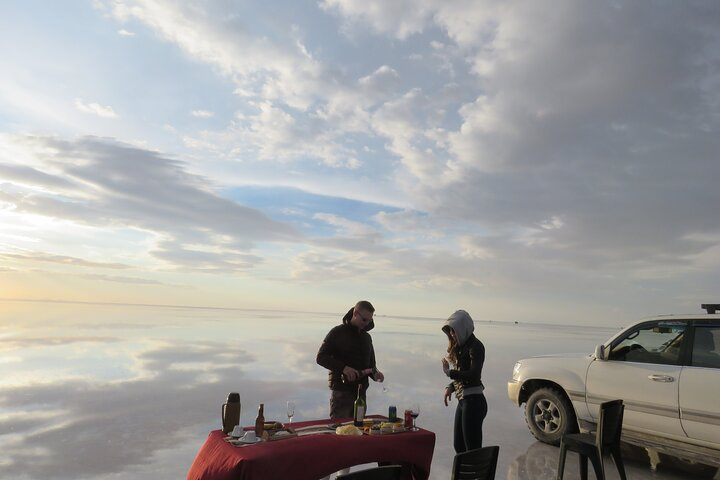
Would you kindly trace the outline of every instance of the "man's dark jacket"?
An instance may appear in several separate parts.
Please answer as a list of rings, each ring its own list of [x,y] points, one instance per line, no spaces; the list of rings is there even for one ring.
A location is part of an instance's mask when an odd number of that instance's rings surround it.
[[[332,328],[325,338],[318,352],[316,360],[318,364],[328,369],[328,378],[330,389],[335,390],[357,391],[357,384],[361,383],[365,391],[369,385],[368,376],[363,376],[360,381],[343,383],[341,376],[344,367],[348,366],[359,371],[369,368],[376,369],[375,356],[371,337],[367,332],[374,327],[374,321],[370,322],[364,331],[350,324],[354,308],[351,308],[343,318],[342,324]]]

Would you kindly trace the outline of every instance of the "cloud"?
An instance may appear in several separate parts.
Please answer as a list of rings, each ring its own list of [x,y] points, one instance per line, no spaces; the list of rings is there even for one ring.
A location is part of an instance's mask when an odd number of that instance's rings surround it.
[[[471,2],[423,2],[404,20],[399,19],[398,6],[377,2],[368,6],[337,0],[322,5],[348,21],[369,23],[376,33],[402,39],[416,33],[428,34],[439,29],[468,62],[452,66],[474,82],[474,96],[456,105],[457,127],[449,128],[447,115],[431,117],[426,95],[420,88],[406,93],[402,99],[388,102],[373,115],[374,131],[390,139],[389,147],[412,177],[401,185],[414,190],[415,207],[443,218],[502,233],[509,242],[499,255],[513,255],[519,241],[533,245],[531,258],[553,258],[576,267],[638,264],[689,265],[690,259],[717,245],[706,236],[716,233],[713,207],[720,197],[711,180],[720,176],[720,164],[716,160],[719,104],[716,89],[720,68],[717,18],[704,5],[652,7],[635,3],[597,4],[566,2],[550,11],[531,1],[506,5],[491,1],[481,8],[471,8]]]
[[[720,167],[713,156],[719,144],[707,131],[717,129],[717,107],[704,86],[718,74],[718,64],[709,52],[719,37],[709,32],[702,8],[683,9],[677,16],[666,10],[649,9],[633,4],[620,8],[596,5],[569,9],[570,18],[538,11],[530,5],[508,11],[496,19],[498,27],[490,45],[477,53],[474,62],[493,66],[489,69],[477,69],[486,93],[462,108],[463,126],[449,135],[449,150],[456,159],[448,185],[432,197],[442,211],[489,224],[514,223],[530,230],[553,218],[562,219],[562,228],[542,228],[532,236],[563,255],[566,261],[619,266],[622,262],[673,264],[712,246],[711,242],[689,240],[688,233],[713,232],[711,206],[720,199],[708,180],[720,174]],[[641,18],[645,29],[641,36],[630,32]]]
[[[86,103],[81,100],[83,99],[75,98],[75,104],[76,108],[81,112],[93,114],[103,118],[118,118],[118,116],[115,112],[112,107],[108,106],[103,106],[97,103]]]
[[[192,116],[198,118],[210,118],[214,116],[214,113],[210,111],[206,110],[193,110],[191,113]]]
[[[81,277],[90,279],[116,283],[136,285],[166,285],[165,283],[155,280],[145,278],[99,274],[82,274]]]
[[[261,212],[218,196],[206,179],[187,172],[181,162],[163,157],[157,153],[110,140],[90,137],[69,141],[48,137],[5,137],[17,148],[22,147],[35,164],[37,170],[7,168],[24,182],[33,181],[32,189],[22,192],[4,187],[4,201],[11,205],[14,212],[46,216],[97,228],[129,229],[152,233],[158,241],[155,256],[178,268],[209,268],[213,261],[216,269],[244,269],[260,260],[247,252],[259,241],[284,242],[298,241],[301,237],[292,227],[269,218]],[[37,254],[25,258],[59,263],[120,268],[124,265],[86,262],[76,258]],[[36,174],[41,170],[53,173]],[[207,251],[201,259],[200,251]]]
[[[10,261],[31,262],[39,262],[52,263],[64,265],[92,268],[126,269],[131,267],[128,265],[111,262],[98,262],[70,256],[53,254],[38,251],[32,252],[20,252],[16,253],[6,252],[0,252],[0,257]]]
[[[124,29],[121,29],[117,31],[118,35],[126,37],[130,37],[135,36],[135,33]]]
[[[77,188],[80,186],[67,179],[43,172],[29,166],[23,165],[0,163],[0,178],[6,181],[11,181],[18,184],[37,185],[43,185],[49,188],[60,190]]]
[[[340,86],[328,92],[324,102],[319,105],[316,116],[324,122],[323,126],[342,133],[352,133],[371,134],[371,113],[376,110],[388,99],[396,97],[401,89],[402,84],[399,72],[388,65],[381,65],[374,71],[353,81],[348,80]],[[343,78],[335,81],[342,82]]]
[[[317,158],[332,168],[356,170],[365,165],[350,135],[370,133],[370,111],[396,95],[400,84],[400,74],[391,65],[377,65],[360,74],[349,73],[317,58],[310,49],[299,26],[278,31],[275,13],[260,9],[252,15],[253,23],[248,22],[245,15],[227,15],[227,7],[220,2],[178,2],[137,0],[133,1],[115,1],[109,7],[119,22],[137,20],[196,60],[213,66],[236,84],[235,93],[243,98],[244,108],[224,131],[186,135],[185,144],[194,149],[205,149],[221,156],[232,150],[234,159],[238,157],[283,163]],[[270,36],[260,33],[265,29],[271,29],[275,34]]]
[[[161,242],[158,246],[159,248],[150,252],[155,257],[163,260],[177,269],[184,270],[192,270],[210,273],[230,273],[250,269],[263,262],[263,258],[257,255],[243,254],[234,251],[222,250],[213,251],[185,248],[172,242]]]
[[[349,220],[336,215],[324,213],[317,213],[312,216],[315,219],[321,220],[338,228],[339,232],[343,235],[366,237],[371,237],[376,235],[378,232],[366,224]]]
[[[392,231],[405,232],[421,229],[426,229],[428,224],[427,215],[407,209],[395,212],[388,212],[382,211],[375,215],[374,219],[380,223],[385,228]]]
[[[248,127],[235,129],[232,133],[240,139],[245,140],[245,150],[249,144],[257,153],[259,159],[266,161],[290,161],[309,157],[321,158],[326,165],[333,167],[357,168],[357,161],[354,151],[341,143],[336,136],[336,132],[326,129],[327,125],[324,121],[315,121],[304,118],[295,113],[266,102],[258,105],[259,111],[258,115],[250,118]]]
[[[352,0],[324,0],[320,3],[320,7],[330,12],[334,12],[346,19],[349,23],[346,28],[350,28],[354,22],[360,22],[371,26],[375,31],[392,35],[400,39],[406,39],[413,34],[420,33],[425,27],[429,18],[433,15],[436,9],[433,1],[419,1],[407,0],[391,2],[385,2],[381,0],[372,0],[360,3]]]
[[[147,31],[142,40],[158,39],[183,54],[172,58],[199,78],[207,78],[207,67],[220,76],[217,89],[177,109],[175,122],[161,134],[188,150],[188,165],[162,153],[105,140],[50,142],[45,138],[27,154],[2,151],[0,199],[6,218],[41,214],[93,228],[142,236],[142,257],[131,257],[154,269],[216,273],[271,271],[274,279],[288,276],[266,247],[293,241],[288,251],[297,256],[291,272],[308,278],[343,278],[344,272],[331,266],[333,261],[356,273],[369,258],[397,285],[459,285],[512,295],[539,282],[562,291],[613,291],[617,278],[636,279],[640,289],[649,281],[708,284],[719,246],[714,209],[720,196],[712,181],[718,177],[720,41],[716,11],[703,3],[651,6],[635,2],[583,3],[562,0],[551,10],[532,1],[506,2],[437,1],[401,2],[326,0],[314,8],[273,9],[262,3],[123,1],[105,2],[117,22]],[[405,207],[401,214],[380,206],[364,216],[327,208],[305,208],[291,221],[300,228],[321,230],[309,239],[254,209],[246,209],[217,193],[237,185],[293,186],[317,193]],[[199,105],[223,105],[235,110],[222,127],[218,116],[199,132],[191,112]],[[240,195],[279,218],[289,205],[272,208],[256,195]],[[29,89],[24,96],[5,95],[19,109],[33,100]],[[5,81],[11,93],[24,84],[17,73]],[[18,227],[11,232],[14,238],[33,239]],[[59,251],[45,246],[29,250]],[[594,275],[606,276],[605,287]]]
[[[358,83],[362,88],[366,94],[370,96],[378,92],[387,91],[391,91],[397,86],[399,78],[399,73],[391,67],[387,65],[382,65],[371,74],[363,77],[358,80]]]
[[[386,253],[390,250],[380,233],[373,227],[367,224],[350,220],[337,215],[324,213],[318,213],[313,215],[313,219],[320,220],[336,228],[336,234],[326,238],[315,238],[310,241],[313,245],[322,247],[331,251],[336,250],[347,252],[351,252],[349,257],[362,257]]]
[[[281,41],[269,36],[255,34],[254,16],[244,15],[228,16],[224,5],[219,2],[213,3],[201,2],[127,1],[118,0],[111,4],[113,15],[120,21],[138,20],[153,30],[166,40],[175,44],[192,57],[215,66],[226,75],[233,79],[241,89],[262,94],[265,99],[271,101],[280,99],[291,106],[302,110],[308,108],[320,91],[322,75],[322,69],[305,48],[301,40],[295,37],[292,29],[280,35]]]
[[[328,283],[358,277],[364,277],[378,267],[369,263],[367,255],[358,252],[348,253],[328,251],[314,251],[310,250],[295,256],[292,260],[290,275],[293,280],[312,283],[319,282]]]
[[[390,143],[386,148],[399,157],[403,165],[413,177],[427,183],[436,180],[443,172],[443,168],[447,157],[442,152],[439,156],[428,141],[425,130],[434,124],[432,107],[433,103],[424,95],[420,89],[413,89],[398,99],[386,102],[372,115],[372,127],[376,133],[390,139]]]

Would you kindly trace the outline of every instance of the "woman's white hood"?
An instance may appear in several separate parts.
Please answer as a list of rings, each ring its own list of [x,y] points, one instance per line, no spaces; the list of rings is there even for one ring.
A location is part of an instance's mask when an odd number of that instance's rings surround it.
[[[451,327],[456,333],[459,345],[463,345],[474,331],[474,324],[470,315],[464,310],[456,310],[446,321],[442,329],[447,335]]]

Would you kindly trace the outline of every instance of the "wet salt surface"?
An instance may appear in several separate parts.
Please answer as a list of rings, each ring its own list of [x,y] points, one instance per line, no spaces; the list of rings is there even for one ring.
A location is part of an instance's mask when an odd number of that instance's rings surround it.
[[[295,421],[327,417],[329,406],[325,371],[315,364],[315,354],[326,332],[340,321],[341,313],[335,314],[233,310],[0,302],[0,479],[102,479],[183,478],[209,431],[220,427],[220,406],[230,391],[240,392],[242,404],[241,424],[253,424],[259,402],[265,402],[265,419],[286,421],[285,404],[288,399],[296,400]],[[547,353],[588,352],[619,329],[476,321],[476,335],[486,344],[486,362],[483,375],[490,410],[484,426],[485,445],[501,445],[496,478],[544,480],[556,478],[559,448],[536,442],[525,426],[523,412],[507,399],[506,384],[514,362],[519,358]],[[386,374],[386,394],[378,384],[372,384],[368,395],[369,413],[386,413],[390,404],[402,411],[418,398],[422,404],[418,425],[437,433],[431,479],[448,479],[453,458],[452,429],[455,401],[447,409],[441,400],[446,380],[439,361],[445,353],[446,341],[440,329],[442,320],[400,318],[378,315],[373,336],[379,368]],[[665,462],[654,473],[643,453],[627,451],[625,464],[629,479],[697,479],[697,472],[673,469]],[[565,479],[578,478],[577,455],[568,455]],[[611,460],[605,461],[608,479],[619,478]]]

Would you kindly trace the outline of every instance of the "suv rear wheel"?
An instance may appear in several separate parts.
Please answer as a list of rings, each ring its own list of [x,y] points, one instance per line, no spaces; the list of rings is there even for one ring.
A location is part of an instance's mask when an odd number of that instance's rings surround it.
[[[573,408],[568,399],[554,388],[539,388],[528,399],[525,412],[526,422],[531,432],[536,439],[542,442],[558,446],[563,434],[578,432],[577,422]]]

